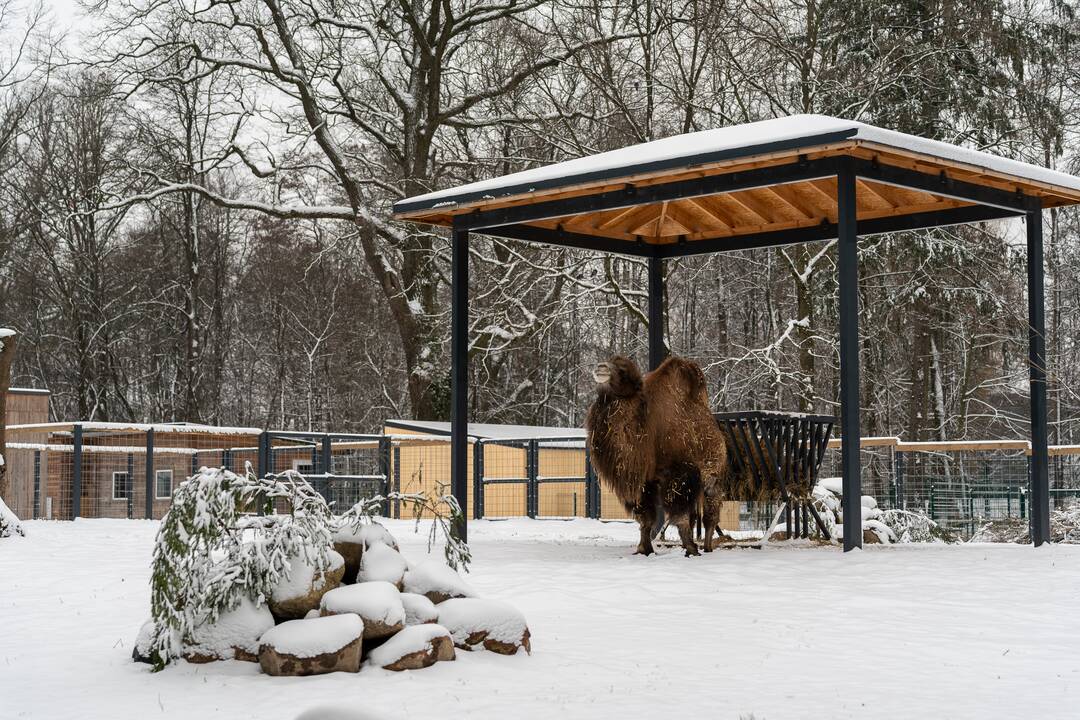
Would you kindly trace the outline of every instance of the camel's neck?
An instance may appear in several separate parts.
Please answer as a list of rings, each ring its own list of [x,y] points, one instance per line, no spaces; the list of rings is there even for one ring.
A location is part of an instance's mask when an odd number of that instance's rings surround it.
[[[622,432],[629,430],[644,430],[646,415],[644,411],[645,405],[645,400],[642,394],[626,397],[617,396],[609,391],[603,390],[598,393],[597,398],[589,412],[588,429],[593,432],[601,432],[608,433],[616,429]]]

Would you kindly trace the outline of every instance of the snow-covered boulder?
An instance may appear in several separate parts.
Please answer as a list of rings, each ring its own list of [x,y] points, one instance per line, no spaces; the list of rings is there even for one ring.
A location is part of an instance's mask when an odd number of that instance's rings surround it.
[[[890,528],[878,519],[863,519],[863,544],[891,544],[897,541],[896,536]]]
[[[153,639],[155,625],[153,619],[149,619],[142,624],[136,637],[132,653],[133,661],[150,664],[154,663],[152,655],[153,651],[151,646]]]
[[[434,604],[427,597],[414,593],[404,592],[400,596],[406,615],[405,622],[407,626],[438,622],[438,612]]]
[[[398,551],[387,545],[379,543],[371,546],[365,550],[361,559],[360,568],[356,578],[357,583],[376,581],[383,581],[391,583],[400,590],[408,565],[404,558]]]
[[[438,607],[440,624],[449,630],[457,647],[468,650],[483,648],[502,654],[515,654],[520,647],[531,653],[530,633],[523,615],[514,607],[504,601],[473,598],[460,598],[443,601]]]
[[[395,586],[385,581],[375,581],[339,587],[323,595],[321,606],[321,615],[326,616],[354,614],[362,618],[365,626],[364,635],[365,639],[372,640],[394,635],[405,626],[405,612],[399,592]]]
[[[287,621],[268,630],[259,640],[259,663],[264,673],[277,676],[305,676],[339,671],[359,672],[364,630],[364,622],[355,614],[344,615]]]
[[[405,592],[420,594],[425,596],[437,605],[451,598],[474,598],[476,594],[457,572],[441,561],[431,559],[411,568],[405,573],[403,587]]]
[[[15,536],[25,536],[25,531],[21,525],[19,518],[15,514],[0,497],[0,538],[5,538]],[[1,461],[3,456],[0,456]]]
[[[183,656],[188,662],[203,663],[218,660],[233,659],[258,662],[259,640],[275,624],[273,616],[266,604],[257,604],[244,597],[236,609],[221,613],[215,623],[197,625],[192,634],[191,643],[184,647]]]
[[[398,543],[385,527],[374,522],[356,525],[348,523],[337,528],[333,534],[334,549],[343,556],[345,563],[345,582],[353,582],[357,576],[360,567],[363,554],[367,548],[377,544],[385,545],[395,550],[399,550]]]
[[[817,485],[826,491],[838,497],[843,495],[843,481],[841,477],[819,478]]]
[[[843,530],[842,491],[842,478],[824,478],[819,480],[813,491],[814,499],[820,502],[823,510],[822,517],[824,522],[831,527],[835,540],[842,540]],[[863,544],[889,544],[897,542],[897,535],[885,522],[886,512],[879,508],[875,497],[863,495],[860,499]]]
[[[345,571],[344,558],[334,550],[327,553],[330,564],[323,574],[317,573],[315,568],[301,557],[295,557],[290,562],[290,571],[287,578],[274,587],[269,602],[270,609],[276,618],[302,618],[312,609],[319,608],[322,596],[339,585]]]
[[[426,624],[407,627],[370,652],[366,664],[392,671],[414,670],[428,667],[439,661],[450,661],[455,659],[454,643],[448,630],[440,625]]]

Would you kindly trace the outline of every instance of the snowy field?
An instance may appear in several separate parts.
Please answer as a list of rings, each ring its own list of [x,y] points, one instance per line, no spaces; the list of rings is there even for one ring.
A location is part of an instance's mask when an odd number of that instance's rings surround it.
[[[770,547],[762,550],[727,550],[688,560],[674,549],[649,558],[633,557],[634,527],[596,522],[481,521],[470,525],[474,562],[468,581],[483,595],[508,600],[524,611],[532,632],[533,656],[459,652],[459,660],[414,672],[371,671],[306,678],[276,678],[259,674],[257,665],[233,661],[204,665],[180,664],[156,675],[130,660],[131,644],[149,609],[148,570],[156,522],[90,519],[73,523],[26,522],[27,538],[0,541],[0,718],[210,718],[291,720],[310,707],[329,703],[366,709],[377,718],[663,718],[698,712],[717,718],[1080,718],[1080,546],[1043,548],[989,545],[876,547],[844,556],[835,548]],[[406,522],[390,522],[407,558],[420,560],[425,544]]]

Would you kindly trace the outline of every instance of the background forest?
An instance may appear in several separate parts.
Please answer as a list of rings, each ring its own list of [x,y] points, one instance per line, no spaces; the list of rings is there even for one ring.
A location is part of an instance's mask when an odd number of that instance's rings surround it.
[[[795,113],[824,112],[1071,171],[1080,143],[1080,22],[1075,1],[879,0],[97,0],[66,38],[54,29],[50,12],[15,4],[0,6],[5,53],[0,70],[0,323],[22,333],[12,385],[49,387],[55,416],[62,419],[190,421],[283,428],[371,431],[387,417],[445,418],[448,413],[448,246],[446,234],[389,221],[391,203],[409,195],[666,136]],[[1028,432],[1023,227],[1014,222],[863,238],[860,248],[864,434],[922,439],[1012,437]],[[471,417],[486,422],[579,426],[591,396],[590,368],[613,350],[645,357],[644,261],[480,238],[472,243]],[[667,262],[669,347],[705,365],[717,408],[837,409],[835,253],[831,242]],[[1075,212],[1046,212],[1051,443],[1069,443],[1080,430],[1080,223]]]

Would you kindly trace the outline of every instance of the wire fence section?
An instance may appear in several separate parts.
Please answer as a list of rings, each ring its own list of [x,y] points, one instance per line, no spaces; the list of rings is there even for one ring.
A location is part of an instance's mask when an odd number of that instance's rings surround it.
[[[983,523],[1007,520],[1028,521],[1029,515],[1030,445],[1025,441],[972,441],[904,442],[896,438],[863,438],[861,446],[862,492],[875,498],[881,508],[919,511],[963,537],[971,536]],[[1051,446],[1050,451],[1050,499],[1052,507],[1058,508],[1080,496],[1080,446]],[[823,475],[837,475],[840,462],[840,441],[832,441],[823,466]]]
[[[78,517],[159,518],[168,510],[175,485],[204,467],[221,467],[235,472],[276,473],[292,470],[302,473],[339,513],[359,501],[396,492],[437,496],[450,493],[450,438],[436,435],[323,433],[211,427],[198,432],[187,426],[123,426],[101,423],[79,423],[53,426],[38,426],[11,434],[5,453],[14,489],[14,510],[22,517],[68,519]],[[916,510],[964,536],[970,534],[986,521],[1028,519],[1029,446],[1026,441],[903,442],[896,438],[862,438],[861,453],[863,493],[875,497],[880,507]],[[630,519],[626,509],[596,476],[581,433],[557,437],[469,438],[468,495],[464,510],[469,518],[566,518]],[[1054,446],[1050,452],[1051,501],[1056,508],[1080,496],[1080,446]],[[775,510],[743,503],[737,516],[742,529],[760,528]],[[422,509],[401,500],[387,499],[381,510],[386,517],[409,518]],[[840,440],[831,440],[825,453],[820,476],[837,475],[840,463]]]
[[[473,508],[473,518],[491,518],[524,516],[532,518],[554,518],[597,517],[600,504],[600,486],[588,460],[584,439],[579,436],[480,440],[472,444],[473,494],[481,499]]]

